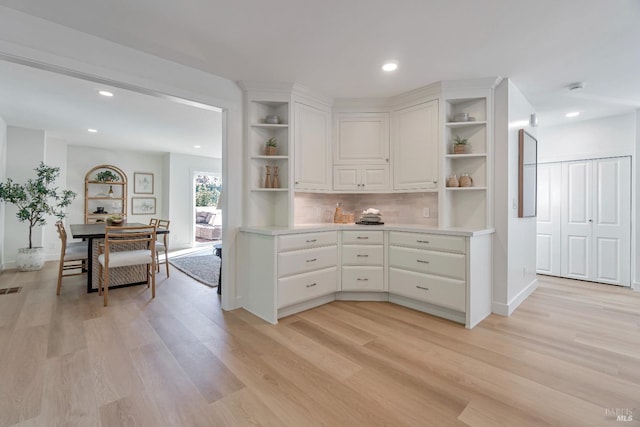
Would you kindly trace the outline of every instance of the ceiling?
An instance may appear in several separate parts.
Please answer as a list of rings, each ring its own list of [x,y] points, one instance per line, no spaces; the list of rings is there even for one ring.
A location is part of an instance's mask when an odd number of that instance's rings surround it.
[[[564,113],[580,110],[582,120],[629,112],[640,107],[640,2],[636,0],[526,0],[398,0],[325,0],[316,2],[295,0],[234,0],[186,0],[179,2],[164,0],[82,0],[0,0],[1,5],[139,50],[233,80],[297,82],[335,98],[384,97],[401,93],[436,81],[496,76],[509,77],[537,110],[540,127],[569,122]],[[189,108],[183,129],[194,132],[177,139],[169,128],[183,126],[174,114],[163,110],[168,102],[135,94],[119,95],[109,100],[91,98],[96,120],[106,116],[114,119],[104,129],[128,126],[129,143],[141,143],[133,125],[141,129],[153,121],[162,131],[154,135],[140,131],[140,138],[164,140],[162,149],[184,143],[185,150],[217,131],[218,119],[211,120],[211,112]],[[32,86],[24,72],[14,72],[9,83],[0,81],[2,91],[21,84],[26,92]],[[387,59],[397,60],[400,68],[392,73],[383,73],[379,67]],[[48,114],[58,113],[58,101],[46,102],[40,93],[31,99],[45,103]],[[118,119],[118,112],[131,101],[135,120]],[[149,117],[138,116],[145,100],[155,104]],[[584,90],[571,92],[566,89],[569,83],[585,82]],[[120,99],[126,102],[106,114],[108,102],[115,103]],[[94,95],[97,86],[87,83],[83,89]],[[80,116],[85,109],[79,101],[74,112]],[[97,126],[86,120],[79,127]],[[106,131],[92,137],[98,140],[106,135]],[[86,134],[80,139],[91,141]]]

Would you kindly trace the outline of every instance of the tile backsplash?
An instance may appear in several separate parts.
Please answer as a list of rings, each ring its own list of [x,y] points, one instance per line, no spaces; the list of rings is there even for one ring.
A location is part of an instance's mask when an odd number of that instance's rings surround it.
[[[295,224],[332,223],[337,202],[341,203],[342,213],[354,213],[357,221],[362,211],[368,208],[375,208],[381,210],[382,220],[386,223],[411,224],[417,224],[437,227],[438,223],[438,198],[436,193],[403,193],[357,194],[335,194],[301,193],[296,192],[294,206],[295,215],[294,220]],[[429,209],[429,217],[425,218],[423,214],[425,208]]]

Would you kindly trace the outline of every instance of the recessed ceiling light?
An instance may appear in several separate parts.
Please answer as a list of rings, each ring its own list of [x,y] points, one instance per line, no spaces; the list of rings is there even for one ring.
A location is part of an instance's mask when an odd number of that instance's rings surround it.
[[[98,93],[103,96],[108,97],[112,97],[115,95],[112,92],[104,90],[99,90]]]
[[[569,118],[576,117],[580,115],[580,112],[571,112],[566,114],[565,113],[565,117]]]
[[[198,149],[202,147],[199,145],[194,145],[194,148],[197,149]]]
[[[86,130],[90,133],[97,133],[98,131],[96,129],[90,128]]]
[[[398,67],[398,63],[395,61],[388,61],[382,65],[382,70],[388,72],[395,71]]]

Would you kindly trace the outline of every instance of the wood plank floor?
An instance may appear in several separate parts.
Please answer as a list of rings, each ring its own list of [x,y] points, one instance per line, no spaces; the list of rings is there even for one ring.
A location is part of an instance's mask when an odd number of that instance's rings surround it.
[[[0,274],[0,288],[22,286],[20,294],[0,295],[0,426],[379,426],[594,426],[621,425],[614,414],[631,416],[636,426],[640,419],[640,294],[627,289],[540,276],[540,288],[509,318],[492,315],[473,330],[392,304],[371,302],[335,302],[282,320],[278,326],[269,325],[243,310],[223,313],[215,290],[199,284],[173,268],[169,279],[159,273],[156,300],[144,286],[119,289],[110,293],[110,307],[104,308],[98,294],[85,294],[84,277],[65,277],[62,295],[55,297],[56,263],[48,263],[42,271],[23,273],[8,270]]]

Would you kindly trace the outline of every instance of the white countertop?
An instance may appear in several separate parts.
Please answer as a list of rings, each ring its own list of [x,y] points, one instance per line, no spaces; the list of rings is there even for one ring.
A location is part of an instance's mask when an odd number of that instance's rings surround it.
[[[266,227],[252,226],[240,227],[240,231],[250,233],[268,235],[282,235],[299,233],[328,231],[351,230],[370,230],[393,231],[418,232],[424,233],[465,236],[469,237],[490,234],[495,232],[494,228],[484,229],[450,228],[442,228],[411,224],[393,224],[387,223],[383,225],[336,224],[332,223],[323,223],[321,224],[312,224],[296,225],[292,227]]]

